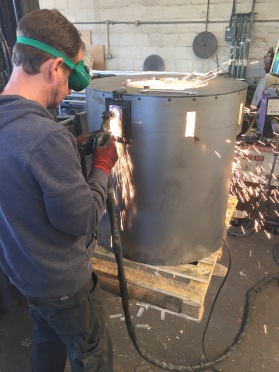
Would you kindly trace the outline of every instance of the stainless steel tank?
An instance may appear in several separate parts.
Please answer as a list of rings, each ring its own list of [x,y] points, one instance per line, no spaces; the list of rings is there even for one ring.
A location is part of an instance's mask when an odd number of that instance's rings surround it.
[[[94,130],[100,127],[100,116],[107,107],[108,99],[115,103],[123,101],[129,102],[129,110],[124,104],[125,124],[130,120],[131,144],[125,145],[133,166],[132,182],[134,194],[123,208],[123,203],[119,202],[121,209],[125,209],[121,234],[124,257],[131,260],[156,265],[174,265],[193,262],[206,257],[221,247],[225,226],[225,222],[236,136],[240,129],[247,88],[247,83],[223,77],[216,77],[199,86],[172,89],[172,79],[178,79],[178,84],[182,76],[171,74],[157,76],[153,74],[142,76],[117,76],[93,80],[86,92],[89,129]],[[165,80],[166,88],[158,87],[156,80]],[[150,86],[150,80],[155,80],[155,87]],[[116,194],[122,191],[119,185]]]

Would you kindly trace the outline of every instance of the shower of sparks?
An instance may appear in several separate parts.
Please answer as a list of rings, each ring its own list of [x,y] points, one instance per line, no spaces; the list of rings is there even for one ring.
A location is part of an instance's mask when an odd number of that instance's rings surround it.
[[[268,233],[265,229],[264,231],[267,236],[269,240],[270,238],[271,240],[271,236],[270,233]]]
[[[255,147],[255,146],[254,144],[253,146],[254,150],[260,154],[262,153]]]
[[[226,73],[228,69],[228,65],[234,60],[227,60],[219,65],[216,69],[211,70],[203,74],[195,72],[187,74],[181,78],[175,77],[160,77],[157,75],[152,78],[145,79],[141,79],[143,80],[137,79],[138,80],[128,79],[122,83],[128,86],[143,89],[147,88],[153,90],[160,90],[187,91],[187,89],[199,88],[207,85],[207,82],[215,78],[221,74]]]
[[[113,169],[113,174],[114,178],[117,182],[118,189],[121,189],[122,198],[126,208],[127,208],[130,202],[134,197],[134,188],[132,182],[133,170],[133,166],[129,152],[128,145],[120,143],[116,143],[119,158],[118,161]]]
[[[115,198],[120,210],[120,226],[123,231],[126,223],[126,211],[129,204],[131,208],[131,203],[135,195],[135,192],[132,180],[133,180],[133,164],[129,152],[129,145],[127,144],[116,142],[117,151],[118,155],[118,160],[114,167],[112,171],[112,175],[116,185],[115,190]],[[122,125],[121,118],[114,115],[110,122],[110,132],[116,137],[122,137]]]
[[[220,159],[221,157],[221,156],[216,150],[215,153]]]
[[[251,108],[255,110],[257,110],[257,107],[252,105],[250,105],[250,109]]]
[[[278,186],[268,190],[269,175],[267,178],[266,169],[258,162],[254,162],[254,169],[252,164],[251,172],[248,164],[251,162],[251,153],[245,143],[241,141],[237,141],[235,149],[235,156],[233,164],[233,175],[231,185],[230,193],[238,198],[239,202],[243,203],[243,208],[250,208],[251,213],[245,213],[246,217],[253,218],[253,225],[251,224],[250,228],[254,228],[256,232],[257,232],[263,228],[268,239],[272,236],[265,230],[266,209],[262,206],[266,206],[268,202],[275,204],[279,202],[279,191]],[[262,154],[259,148],[253,146],[249,147],[255,152],[253,153]],[[279,179],[272,173],[272,178],[275,182]],[[276,209],[274,211],[279,218],[279,213]],[[241,227],[243,235],[246,230]],[[263,147],[267,147],[265,143],[262,143]],[[268,167],[272,168],[271,163]],[[246,171],[245,168],[245,161],[246,163]]]

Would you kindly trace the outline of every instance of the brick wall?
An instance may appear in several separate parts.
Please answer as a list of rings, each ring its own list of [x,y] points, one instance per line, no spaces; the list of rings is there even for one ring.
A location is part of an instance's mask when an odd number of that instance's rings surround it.
[[[108,0],[40,0],[40,8],[58,8],[79,29],[91,29],[92,44],[105,44],[107,53],[113,57],[106,60],[106,70],[127,70],[142,71],[145,58],[151,54],[158,54],[163,58],[165,71],[194,72],[206,72],[217,69],[217,63],[227,62],[229,58],[230,42],[224,41],[225,29],[228,25],[232,9],[232,0],[209,0],[209,6],[207,30],[215,35],[218,45],[216,52],[213,56],[205,59],[196,56],[192,47],[194,38],[201,32],[206,31],[207,0],[120,0],[116,1]],[[251,44],[247,69],[246,80],[251,84],[265,74],[263,58],[270,46],[276,47],[279,36],[279,25],[278,0],[257,0],[256,2]],[[237,0],[237,13],[251,12],[252,0]],[[107,41],[107,20],[109,20],[109,47]],[[141,22],[150,22],[150,24],[141,24]],[[95,24],[92,22],[105,22]],[[258,63],[249,63],[258,61]]]

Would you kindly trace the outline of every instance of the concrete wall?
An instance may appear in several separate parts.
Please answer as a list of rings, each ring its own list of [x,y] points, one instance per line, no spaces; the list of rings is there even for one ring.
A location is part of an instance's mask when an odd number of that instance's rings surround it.
[[[165,71],[190,72],[206,72],[217,69],[217,60],[220,65],[229,61],[230,42],[224,41],[225,30],[228,25],[232,9],[232,0],[209,0],[209,5],[207,31],[213,33],[217,39],[218,47],[215,54],[208,58],[203,59],[196,56],[192,47],[194,38],[201,32],[206,31],[207,0],[57,0],[40,0],[40,8],[56,8],[60,11],[81,30],[86,29],[91,30],[92,44],[105,44],[106,57],[106,70],[125,70],[142,71],[145,58],[152,54],[157,54],[163,58]],[[256,2],[250,50],[247,68],[246,81],[253,86],[265,72],[263,58],[270,46],[276,47],[279,36],[279,7],[278,0],[257,0]],[[236,13],[251,12],[252,0],[237,0]]]

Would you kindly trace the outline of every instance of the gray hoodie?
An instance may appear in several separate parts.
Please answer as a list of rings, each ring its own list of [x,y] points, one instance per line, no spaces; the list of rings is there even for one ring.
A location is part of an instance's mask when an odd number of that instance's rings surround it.
[[[42,298],[48,298],[73,293],[82,287],[90,278],[92,269],[88,259],[90,254],[86,246],[89,237],[93,234],[105,208],[107,176],[102,170],[96,169],[92,170],[87,184],[82,174],[74,136],[60,124],[55,122],[47,110],[37,102],[28,100],[20,96],[0,96],[0,264],[14,285],[25,295]]]

